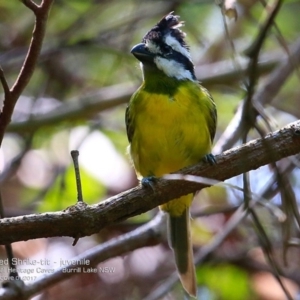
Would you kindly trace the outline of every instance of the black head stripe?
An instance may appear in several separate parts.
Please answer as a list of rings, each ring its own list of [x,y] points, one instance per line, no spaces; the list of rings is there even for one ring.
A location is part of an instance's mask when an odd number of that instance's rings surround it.
[[[192,80],[196,80],[193,63],[190,58],[189,49],[184,39],[186,34],[179,29],[183,22],[179,21],[179,17],[170,13],[164,17],[144,36],[142,41],[145,45],[145,49],[151,54],[152,60],[152,64],[164,72],[169,76],[182,79],[185,78]],[[185,72],[186,70],[190,72]]]
[[[182,26],[183,22],[179,20],[179,16],[174,15],[171,13],[162,18],[143,38],[142,42],[145,43],[150,40],[151,41],[155,42],[157,45],[161,45],[163,42],[163,37],[169,34],[175,38],[181,45],[187,49],[188,49],[188,47],[184,40],[185,35],[178,27]]]

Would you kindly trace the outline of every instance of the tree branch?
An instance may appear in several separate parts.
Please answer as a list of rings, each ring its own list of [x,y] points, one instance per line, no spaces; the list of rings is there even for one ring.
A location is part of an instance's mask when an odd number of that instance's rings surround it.
[[[63,236],[80,237],[87,236],[98,232],[105,227],[128,218],[145,212],[180,196],[197,191],[205,187],[205,185],[193,182],[157,179],[155,186],[155,191],[140,186],[124,192],[96,205],[89,206],[83,209],[75,205],[61,212],[47,213],[35,215],[22,216],[14,218],[8,218],[0,220],[0,244],[5,244],[23,240],[45,237]],[[241,146],[225,152],[221,155],[216,156],[217,164],[213,166],[203,162],[197,165],[183,169],[181,173],[211,178],[222,181],[248,171],[256,169],[262,166],[300,152],[300,120],[279,130],[269,134],[264,138],[255,140]],[[79,222],[82,225],[78,227]]]
[[[250,48],[246,51],[246,55],[250,58],[248,69],[248,76],[249,84],[247,84],[247,94],[243,104],[243,108],[241,122],[239,126],[243,129],[245,128],[243,137],[246,138],[248,132],[252,126],[254,126],[257,115],[258,112],[254,109],[254,106],[252,101],[255,89],[258,79],[258,62],[259,54],[264,43],[266,39],[267,34],[270,30],[273,24],[274,24],[274,20],[279,11],[282,4],[282,0],[278,0],[273,6],[265,22],[254,41]]]
[[[17,101],[19,97],[29,82],[31,78],[35,68],[42,46],[43,41],[45,34],[48,15],[49,10],[53,1],[54,0],[43,0],[39,6],[30,0],[23,0],[24,5],[26,6],[34,12],[36,17],[34,30],[31,42],[24,62],[18,77],[12,88],[10,90],[8,94],[6,91],[5,96],[4,103],[2,112],[0,114],[0,144],[1,144],[7,125],[10,123],[12,114]],[[3,78],[1,81],[3,85]]]
[[[3,69],[0,66],[0,79],[4,92],[4,94],[5,98],[9,97],[10,93],[10,90],[7,82],[5,77]]]
[[[44,114],[40,114],[32,116],[28,120],[20,122],[12,122],[7,128],[6,132],[13,132],[17,133],[28,132],[33,132],[44,126],[49,126],[63,122],[71,122],[75,120],[84,120],[104,110],[114,107],[118,105],[127,103],[138,86],[131,84],[120,84],[102,88],[95,92],[67,101],[61,106],[54,110]],[[212,64],[199,66],[195,70],[197,77],[205,87],[217,84],[228,84],[234,82],[241,76],[245,76],[247,72],[247,67],[246,62],[241,62],[241,69],[239,70],[233,69],[231,61],[223,61]],[[275,68],[282,60],[276,53],[269,53],[266,55],[262,55],[258,67],[260,73],[266,73]]]
[[[42,291],[46,288],[75,275],[77,273],[71,272],[66,272],[66,270],[73,270],[79,267],[85,268],[94,267],[101,262],[106,260],[129,252],[142,247],[156,245],[161,241],[164,236],[166,219],[164,213],[158,213],[154,219],[132,231],[90,249],[73,258],[71,263],[58,269],[54,272],[46,276],[42,276],[33,282],[26,285],[22,290],[22,295],[25,300]],[[0,289],[0,300],[16,299],[20,299],[18,294],[14,294],[14,289]]]
[[[32,10],[36,15],[39,9],[39,7],[34,1],[30,0],[22,0],[23,4],[31,10]]]
[[[286,57],[282,62],[268,77],[263,84],[254,95],[252,100],[254,107],[258,103],[265,105],[272,102],[276,95],[280,90],[284,83],[289,77],[295,69],[300,63],[300,38],[291,46],[291,53],[290,57]],[[241,125],[245,123],[241,122],[243,108],[243,104],[239,106],[237,111],[224,132],[215,145],[214,150],[218,153],[228,149],[233,146],[247,129]],[[292,60],[294,64],[290,64]]]
[[[98,92],[91,93],[78,99],[70,100],[70,104],[67,103],[48,113],[34,116],[27,121],[21,122],[16,122],[9,125],[6,132],[15,132],[19,133],[24,132],[32,132],[43,126],[49,126],[68,121],[70,122],[76,120],[82,120],[92,116],[101,111],[114,107],[118,105],[127,103],[131,95],[133,94],[137,87],[133,85],[125,84],[120,84],[102,88],[97,91]]]

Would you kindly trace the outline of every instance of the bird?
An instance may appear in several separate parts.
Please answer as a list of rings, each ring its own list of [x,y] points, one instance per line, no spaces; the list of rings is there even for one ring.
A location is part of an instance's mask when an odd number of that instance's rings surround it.
[[[131,49],[131,53],[140,63],[144,80],[141,85],[133,94],[126,109],[125,120],[127,135],[129,143],[128,152],[137,175],[143,185],[153,185],[153,179],[205,160],[212,164],[216,163],[214,157],[211,153],[212,145],[216,130],[217,116],[216,106],[209,92],[197,81],[189,47],[185,40],[186,34],[179,28],[184,25],[179,16],[171,12],[163,17],[157,24],[146,33],[141,42]],[[181,283],[186,292],[193,297],[197,297],[197,287],[190,228],[190,207],[195,194],[188,194],[172,200],[160,206],[160,209],[168,214],[168,231],[169,243],[174,253],[176,265]]]

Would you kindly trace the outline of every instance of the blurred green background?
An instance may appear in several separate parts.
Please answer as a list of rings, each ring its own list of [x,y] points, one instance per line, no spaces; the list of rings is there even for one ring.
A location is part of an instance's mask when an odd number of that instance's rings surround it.
[[[186,23],[183,29],[186,33],[197,75],[202,84],[209,89],[217,105],[219,115],[216,142],[234,115],[238,105],[246,93],[243,83],[248,78],[243,71],[248,61],[245,52],[254,41],[268,15],[262,1],[242,0],[236,2],[237,20],[227,18],[213,1],[150,1],[140,0],[106,1],[56,0],[51,9],[45,38],[41,55],[33,77],[18,102],[0,152],[1,182],[2,197],[8,217],[30,213],[62,210],[76,202],[75,181],[69,151],[78,148],[84,197],[86,203],[93,204],[119,193],[138,184],[126,153],[127,141],[124,117],[126,105],[132,93],[140,85],[142,78],[139,64],[130,53],[131,47],[140,42],[145,33],[166,14],[173,11]],[[271,275],[262,267],[247,266],[247,259],[265,266],[257,237],[249,220],[245,220],[227,239],[208,262],[197,269],[200,299],[244,299],[285,299],[283,292]],[[116,272],[112,274],[83,275],[67,281],[47,291],[41,299],[142,299],[174,271],[170,250],[166,244],[140,249],[124,257],[110,260],[104,265],[115,266]],[[34,15],[19,1],[0,1],[0,62],[8,82],[11,87],[18,75],[29,45],[34,24]],[[195,216],[193,223],[195,247],[201,247],[223,228],[233,211],[223,212],[222,207],[233,208],[243,201],[242,194],[220,187],[215,187],[202,192],[195,200],[193,210]],[[274,26],[266,38],[260,55],[258,87],[262,87],[269,75],[287,55],[286,47],[299,39],[300,25],[299,19],[300,1],[284,1],[276,20],[277,31]],[[127,231],[152,218],[153,211],[107,229],[95,236],[82,239],[76,247],[71,247],[72,239],[45,239],[14,244],[16,255],[23,257],[41,256],[53,258],[64,253],[64,258],[70,258],[84,250]],[[299,73],[295,72],[283,85],[280,92],[265,109],[274,124],[274,130],[299,118],[300,114],[299,87]],[[279,222],[270,211],[260,208],[263,224],[275,245],[280,245],[282,239]],[[272,174],[272,170],[266,167],[252,173],[251,181],[254,192],[259,192]],[[182,288],[178,285],[161,299],[183,299]],[[288,174],[297,197],[299,198],[299,172],[293,171]],[[196,217],[203,208],[220,209],[219,213],[203,217]],[[294,296],[297,291],[299,281],[290,279],[286,282]],[[294,249],[292,253],[293,264],[291,272],[298,268],[298,252]],[[279,195],[273,195],[271,199],[275,205],[282,203]],[[231,180],[234,184],[241,184],[241,177]],[[259,137],[255,132],[251,132],[250,138]],[[231,46],[231,40],[235,46],[235,53]],[[1,101],[4,92],[0,87]],[[229,36],[225,32],[225,20]]]

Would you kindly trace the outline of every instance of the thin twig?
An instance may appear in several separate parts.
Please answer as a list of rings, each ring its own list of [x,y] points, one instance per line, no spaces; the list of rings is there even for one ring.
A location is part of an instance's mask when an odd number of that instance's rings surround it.
[[[260,102],[260,104],[264,105],[269,103],[273,101],[276,95],[280,90],[284,83],[289,77],[300,62],[300,38],[291,47],[291,56],[284,59],[282,63],[268,76],[264,83],[254,95],[252,103],[253,103],[254,107],[256,102]],[[214,148],[214,153],[219,153],[233,147],[235,143],[239,140],[246,127],[240,126],[242,117],[243,104],[239,106],[235,115],[217,142]],[[291,65],[290,61],[296,62],[295,64]]]
[[[23,4],[31,10],[36,14],[38,12],[39,8],[39,7],[34,1],[30,0],[22,0]]]
[[[258,236],[260,240],[263,251],[268,262],[268,265],[271,266],[272,272],[273,275],[278,282],[282,289],[285,295],[289,300],[293,300],[293,299],[289,292],[283,283],[281,278],[282,272],[273,257],[272,245],[264,229],[255,212],[251,207],[249,211],[254,223],[257,230]]]
[[[79,202],[83,202],[82,187],[81,183],[80,172],[78,160],[79,152],[78,150],[72,150],[71,152],[71,156],[73,160],[74,168],[75,172],[75,176],[77,189],[77,201]]]
[[[10,90],[7,82],[5,77],[3,69],[0,66],[0,79],[4,92],[5,99],[6,98],[8,98],[10,94]]]
[[[24,62],[17,79],[11,89],[9,94],[7,94],[4,100],[3,109],[0,115],[0,145],[3,139],[6,128],[10,122],[13,111],[18,99],[25,88],[29,82],[33,74],[41,49],[46,29],[48,13],[53,0],[43,0],[40,6],[37,6],[33,1],[29,0],[23,0],[23,3],[35,13],[36,19],[31,42]]]
[[[287,42],[286,41],[281,31],[278,26],[274,21],[273,24],[274,22],[273,27],[274,27],[277,40],[282,48],[289,57],[290,57],[290,53]],[[265,0],[260,0],[264,7],[267,7],[268,4],[267,3]],[[298,66],[296,69],[296,72],[299,79],[300,77],[300,71]],[[291,58],[290,63],[293,64],[294,64],[293,60]]]
[[[241,121],[240,127],[245,128],[244,132],[248,132],[252,126],[254,126],[257,114],[252,103],[252,99],[254,94],[256,84],[258,80],[258,64],[259,54],[264,43],[266,39],[267,34],[270,30],[273,24],[275,18],[279,11],[282,4],[282,0],[277,0],[269,14],[268,17],[250,48],[246,52],[246,54],[250,59],[248,67],[248,75],[247,94],[244,102]]]

